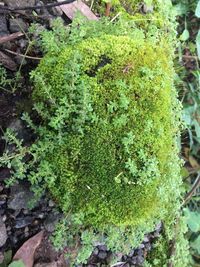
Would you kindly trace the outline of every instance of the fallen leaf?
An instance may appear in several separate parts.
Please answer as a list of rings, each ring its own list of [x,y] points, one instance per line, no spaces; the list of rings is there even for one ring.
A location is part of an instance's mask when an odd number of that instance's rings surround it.
[[[17,260],[19,261],[14,261],[10,264],[9,265],[8,267],[26,267],[23,262],[22,260]]]
[[[200,167],[200,166],[197,161],[194,157],[190,155],[189,158],[190,165],[195,169],[199,169]]]
[[[22,260],[26,267],[32,267],[34,262],[34,255],[35,251],[40,244],[42,240],[44,232],[42,231],[40,232],[25,242],[16,253],[14,257],[13,256],[13,260]]]
[[[6,42],[14,40],[20,37],[24,36],[24,33],[20,32],[18,32],[4,36],[0,37],[0,44],[2,44]]]
[[[78,11],[83,15],[86,17],[90,20],[98,20],[97,16],[93,13],[87,5],[82,2],[83,1],[77,0],[79,1],[75,1],[72,3],[61,5],[60,7],[65,14],[69,19],[73,20],[74,17]],[[57,2],[61,2],[63,0],[57,0]]]

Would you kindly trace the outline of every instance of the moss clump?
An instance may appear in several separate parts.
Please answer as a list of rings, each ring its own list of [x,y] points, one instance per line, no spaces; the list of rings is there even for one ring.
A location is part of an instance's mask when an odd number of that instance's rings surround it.
[[[67,217],[58,231],[57,245],[64,235],[60,229],[66,229],[66,246],[72,248],[73,256],[77,263],[84,262],[89,257],[95,244],[101,240],[111,251],[128,253],[132,247],[137,247],[142,240],[145,232],[152,231],[155,224],[159,221],[168,221],[168,225],[172,224],[179,207],[180,189],[180,165],[176,140],[178,134],[180,106],[173,83],[174,75],[172,59],[173,59],[172,35],[166,25],[170,25],[169,20],[162,17],[162,26],[152,20],[141,20],[140,29],[134,19],[120,19],[113,23],[103,19],[97,22],[87,22],[78,16],[69,29],[65,28],[56,21],[53,31],[43,32],[41,43],[46,54],[35,71],[31,74],[34,84],[33,96],[34,108],[40,117],[40,124],[37,128],[26,115],[25,119],[36,132],[38,139],[27,149],[31,159],[25,165],[23,159],[27,152],[23,148],[21,143],[17,142],[18,156],[11,163],[15,177],[22,178],[27,177],[37,194],[47,188]],[[81,244],[80,252],[73,253]],[[162,7],[163,15],[165,6],[163,3]],[[15,139],[11,136],[11,143]]]
[[[158,45],[147,39],[142,38],[136,39],[126,36],[103,35],[97,38],[89,38],[82,41],[74,47],[69,45],[58,53],[55,66],[49,66],[50,53],[44,58],[35,72],[36,82],[34,93],[35,102],[39,100],[48,105],[51,116],[45,121],[51,128],[49,135],[61,131],[62,137],[61,146],[57,141],[46,159],[48,164],[54,172],[55,179],[50,188],[53,195],[64,209],[69,209],[74,213],[82,211],[85,215],[85,223],[89,225],[103,226],[109,223],[116,225],[135,225],[160,217],[164,210],[168,197],[162,198],[160,192],[171,179],[174,162],[171,155],[176,153],[174,149],[174,140],[177,130],[174,120],[174,107],[173,69],[168,48],[164,41]]]

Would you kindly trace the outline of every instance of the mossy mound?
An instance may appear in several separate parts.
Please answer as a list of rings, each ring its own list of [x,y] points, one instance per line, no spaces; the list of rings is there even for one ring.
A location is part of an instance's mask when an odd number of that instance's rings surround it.
[[[166,243],[174,237],[173,224],[180,208],[181,180],[177,143],[180,121],[180,106],[174,86],[173,52],[174,48],[174,30],[170,16],[170,1],[153,1],[154,7],[153,12],[145,16],[139,12],[132,14],[125,13],[113,21],[102,19],[98,21],[88,21],[78,16],[69,27],[65,27],[55,20],[52,31],[42,31],[40,43],[45,54],[38,67],[31,74],[34,85],[32,98],[37,116],[37,127],[26,113],[24,118],[35,132],[37,137],[34,143],[27,148],[9,131],[5,139],[16,146],[16,156],[5,155],[4,165],[12,166],[13,180],[28,178],[37,197],[47,188],[54,199],[66,216],[58,225],[54,242],[58,248],[61,244],[68,248],[72,262],[86,263],[97,243],[104,243],[110,251],[128,254],[132,248],[137,248],[142,241],[145,233],[153,231],[156,224],[161,221],[165,223]],[[133,8],[132,4],[140,1],[121,1]],[[161,257],[160,263],[168,259]],[[168,256],[168,252],[158,251]],[[164,245],[162,251],[167,250]],[[38,30],[35,26],[34,32]]]
[[[167,46],[164,41],[158,45],[150,40],[142,38],[136,39],[125,36],[103,35],[98,38],[89,38],[82,41],[76,46],[68,46],[58,53],[56,61],[49,65],[51,53],[44,57],[35,73],[36,81],[34,96],[35,101],[41,101],[47,105],[51,116],[46,121],[50,128],[50,136],[61,134],[61,145],[59,142],[53,143],[52,152],[45,158],[54,174],[54,181],[49,186],[52,193],[65,211],[69,210],[73,213],[83,212],[85,216],[85,224],[96,226],[103,226],[108,224],[121,225],[137,225],[148,220],[154,220],[162,216],[171,193],[166,190],[166,184],[171,182],[173,166],[177,164],[177,157],[175,149],[175,136],[177,132],[177,128],[174,118],[174,107],[175,96],[173,84],[173,67],[170,59],[171,55]],[[160,197],[163,189],[166,197]]]

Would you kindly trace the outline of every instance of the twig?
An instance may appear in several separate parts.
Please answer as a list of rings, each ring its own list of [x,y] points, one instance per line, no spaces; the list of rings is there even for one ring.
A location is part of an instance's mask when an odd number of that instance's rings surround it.
[[[113,267],[117,267],[121,265],[123,266],[127,263],[125,262],[118,262],[110,266]]]
[[[0,44],[2,44],[6,42],[14,40],[20,37],[24,36],[24,33],[20,32],[17,32],[15,33],[1,37],[0,38]]]
[[[20,7],[18,6],[12,7],[0,6],[0,12],[1,10],[5,11],[8,11],[13,12],[11,11],[26,10],[34,10],[38,9],[49,8],[59,6],[66,4],[69,4],[74,2],[76,0],[64,0],[66,1],[51,3],[52,4],[48,4],[41,6],[24,6]]]
[[[116,16],[112,18],[110,22],[112,23],[113,21],[121,15],[121,12],[119,12]]]
[[[191,190],[186,194],[184,201],[182,205],[185,205],[187,202],[188,204],[188,202],[192,197],[197,188],[200,186],[200,173],[199,173],[193,185]]]
[[[196,56],[192,56],[186,55],[182,55],[182,58],[188,59],[192,59],[197,60],[199,58]]]
[[[40,60],[43,58],[38,57],[34,57],[22,54],[12,51],[8,49],[5,49],[3,50],[9,53],[17,56],[24,57],[30,59],[36,60]]]
[[[94,0],[92,0],[90,7],[91,11],[92,9],[94,4]]]

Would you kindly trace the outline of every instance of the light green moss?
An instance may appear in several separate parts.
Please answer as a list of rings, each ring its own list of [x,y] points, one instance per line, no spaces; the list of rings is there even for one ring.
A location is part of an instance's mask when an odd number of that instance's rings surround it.
[[[180,164],[176,140],[179,131],[180,119],[180,106],[173,83],[174,77],[173,63],[174,35],[168,15],[170,11],[168,3],[155,2],[155,13],[150,14],[138,23],[136,17],[144,16],[138,13],[126,16],[113,23],[104,19],[97,22],[84,20],[78,16],[70,28],[66,28],[55,22],[53,31],[43,31],[41,44],[46,54],[36,69],[31,75],[34,84],[33,101],[41,122],[37,129],[32,125],[38,138],[28,151],[31,156],[30,161],[18,169],[17,165],[12,166],[16,173],[20,173],[22,178],[26,176],[33,186],[35,192],[40,194],[43,189],[48,189],[56,202],[66,215],[62,228],[66,230],[66,246],[72,250],[81,244],[82,248],[71,256],[78,262],[86,260],[86,256],[90,255],[97,240],[102,240],[112,251],[128,253],[132,247],[137,247],[142,240],[145,232],[152,231],[157,221],[167,221],[169,230],[173,225],[173,221],[179,210],[181,189]],[[57,245],[63,235],[58,228]],[[168,240],[174,237],[172,233]],[[26,118],[30,125],[30,119]]]
[[[75,47],[69,46],[58,54],[57,63],[52,69],[45,63],[49,61],[48,54],[42,61],[35,74],[43,73],[42,82],[36,82],[34,97],[45,102],[52,99],[57,103],[64,99],[65,112],[69,114],[63,119],[66,130],[62,129],[62,134],[66,144],[62,145],[62,149],[56,146],[48,162],[55,169],[56,177],[55,184],[62,184],[61,191],[51,187],[52,194],[62,203],[66,193],[70,204],[66,206],[73,212],[83,212],[85,216],[85,223],[96,226],[105,225],[109,223],[117,225],[136,225],[159,217],[169,199],[166,194],[164,202],[159,193],[171,179],[171,166],[175,163],[171,159],[174,148],[174,140],[177,128],[173,119],[173,70],[168,49],[164,41],[159,46],[150,41],[141,38],[136,40],[126,36],[120,36],[103,35],[98,38],[90,38],[81,42]],[[58,109],[51,105],[51,118],[49,124],[56,130],[53,120]],[[59,155],[55,153],[55,149],[60,151]],[[62,166],[56,169],[55,164],[58,160],[57,166]]]

